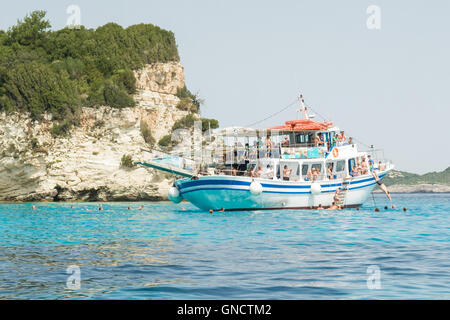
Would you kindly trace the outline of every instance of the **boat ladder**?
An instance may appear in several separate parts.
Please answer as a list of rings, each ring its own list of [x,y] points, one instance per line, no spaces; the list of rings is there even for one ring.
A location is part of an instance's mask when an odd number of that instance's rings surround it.
[[[350,184],[353,178],[351,177],[347,177],[345,178],[344,178],[340,187],[340,189],[338,188],[336,192],[337,198],[336,205],[343,207],[345,204],[346,194],[350,186]]]

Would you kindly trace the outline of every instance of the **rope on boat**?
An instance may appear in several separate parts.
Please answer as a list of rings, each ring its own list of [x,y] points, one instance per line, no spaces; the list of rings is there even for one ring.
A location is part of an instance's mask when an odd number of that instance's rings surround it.
[[[251,127],[255,125],[265,121],[281,113],[289,108],[293,105],[297,103],[298,99],[297,97],[295,100],[288,105],[283,108],[275,113],[263,119],[256,122],[250,124],[245,127]]]
[[[376,208],[376,203],[374,197],[373,190],[371,193],[374,205]]]

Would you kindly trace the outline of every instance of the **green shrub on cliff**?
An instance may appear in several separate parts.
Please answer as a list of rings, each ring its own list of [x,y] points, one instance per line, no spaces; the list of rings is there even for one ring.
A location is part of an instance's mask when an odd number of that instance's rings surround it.
[[[159,140],[159,143],[158,141],[159,146],[163,147],[167,147],[171,145],[172,141],[171,135],[167,135],[163,137]]]
[[[121,159],[121,167],[127,168],[131,168],[134,167],[134,162],[131,156],[130,155],[126,155],[124,154]]]
[[[176,106],[179,110],[191,112],[193,110],[193,106],[192,101],[190,98],[182,98],[178,103]]]
[[[198,120],[199,119],[192,114],[189,114],[175,122],[172,128],[173,131],[179,129],[188,129],[193,127],[196,120],[197,122]]]
[[[51,130],[51,133],[53,137],[66,136],[68,135],[72,127],[72,122],[68,120],[64,120],[59,123],[54,123]]]
[[[198,94],[192,94],[185,86],[182,88],[178,88],[177,91],[176,95],[180,100],[178,104],[177,103],[177,108],[184,111],[199,113],[201,104],[203,104],[203,100],[199,98]]]
[[[218,120],[214,119],[201,118],[202,124],[202,131],[204,132],[210,129],[215,129],[219,127],[219,123]]]
[[[145,142],[151,146],[153,146],[154,145],[156,141],[152,134],[151,130],[148,126],[146,122],[142,121],[141,120],[140,129],[140,130]]]
[[[219,123],[218,120],[214,119],[200,118],[200,119],[193,114],[188,114],[188,115],[175,122],[172,128],[173,131],[179,129],[189,129],[194,127],[195,120],[196,121],[201,121],[202,131],[203,132],[204,132],[210,129],[215,129],[219,127]]]

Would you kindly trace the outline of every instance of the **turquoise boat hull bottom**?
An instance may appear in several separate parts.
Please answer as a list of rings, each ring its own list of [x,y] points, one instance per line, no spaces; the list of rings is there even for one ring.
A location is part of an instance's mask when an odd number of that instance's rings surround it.
[[[224,210],[228,211],[247,210],[292,209],[313,209],[319,206],[326,208],[332,205],[335,194],[338,188],[342,186],[343,179],[315,182],[320,185],[320,192],[311,192],[311,182],[295,182],[232,176],[204,176],[195,180],[189,179],[182,179],[174,182],[182,197],[197,207],[203,210]],[[365,175],[352,179],[346,192],[343,207],[349,208],[361,206],[367,199],[375,187],[376,182],[372,175]],[[258,194],[252,194],[250,186],[253,181],[259,182],[262,187],[262,192]],[[386,175],[388,171],[378,173],[380,180]]]

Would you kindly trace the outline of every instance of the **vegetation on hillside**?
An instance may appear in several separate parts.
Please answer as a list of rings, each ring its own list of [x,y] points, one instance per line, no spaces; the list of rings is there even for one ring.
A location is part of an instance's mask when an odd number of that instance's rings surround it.
[[[421,175],[417,174],[400,171],[395,170],[389,173],[382,181],[387,185],[404,185],[427,184],[443,184],[450,185],[450,167],[441,172],[432,172]]]
[[[154,145],[156,141],[152,134],[151,130],[148,126],[146,122],[142,121],[141,120],[140,129],[140,130],[145,142],[151,146],[153,146]]]
[[[109,23],[96,29],[87,29],[82,26],[78,29],[65,28],[57,31],[51,31],[50,21],[46,20],[44,11],[34,11],[7,31],[0,30],[0,111],[16,111],[29,112],[33,119],[40,120],[45,112],[51,113],[55,121],[51,130],[53,137],[69,135],[72,127],[78,124],[81,107],[91,107],[106,105],[116,108],[132,107],[136,104],[132,96],[136,91],[136,80],[133,71],[151,63],[160,62],[179,61],[174,34],[151,24],[139,24],[124,28],[114,23]],[[178,89],[176,96],[180,98],[177,108],[190,113],[176,123],[173,129],[182,128],[192,128],[203,101],[197,94],[193,94],[186,87]],[[156,142],[151,131],[146,124],[141,124],[141,132],[146,142],[152,147]],[[203,131],[218,127],[218,121],[213,119],[201,119]],[[161,143],[168,145],[167,137]]]
[[[124,154],[121,159],[121,167],[126,168],[131,168],[135,165],[133,160],[131,156],[132,155],[128,155]]]
[[[109,105],[118,108],[134,106],[134,101],[131,95],[136,91],[136,81],[132,70],[140,68],[149,63],[175,61],[179,60],[174,34],[151,24],[140,24],[131,26],[125,29],[114,23],[109,23],[96,29],[65,29],[50,32],[50,22],[46,20],[44,11],[34,11],[7,31],[0,30],[0,111],[29,111],[34,119],[39,119],[44,112],[50,112],[56,120],[64,120],[63,130],[55,129],[55,133],[64,132],[77,121],[77,113],[81,106]]]

